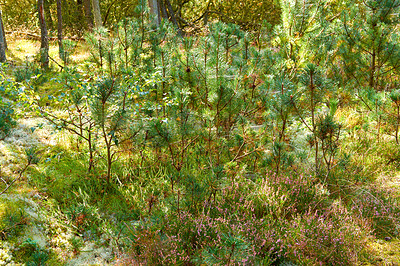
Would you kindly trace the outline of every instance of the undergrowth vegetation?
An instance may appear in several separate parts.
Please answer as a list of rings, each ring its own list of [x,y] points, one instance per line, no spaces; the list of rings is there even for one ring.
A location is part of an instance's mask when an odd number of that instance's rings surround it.
[[[62,54],[63,69],[44,72],[34,63],[26,63],[12,71],[2,72],[0,123],[1,138],[5,138],[21,114],[43,117],[59,140],[55,145],[39,147],[35,150],[35,167],[26,168],[27,183],[37,188],[48,221],[46,231],[51,240],[47,250],[28,239],[14,251],[28,260],[64,259],[55,255],[61,249],[67,249],[77,256],[87,240],[110,247],[114,258],[119,257],[121,263],[155,265],[276,265],[287,263],[310,265],[353,265],[378,262],[380,256],[367,248],[376,241],[397,241],[400,231],[400,211],[398,187],[391,191],[375,181],[382,175],[397,175],[400,158],[399,142],[400,94],[398,86],[399,48],[395,20],[399,5],[372,7],[359,3],[372,30],[385,40],[378,44],[371,39],[351,38],[369,34],[349,19],[358,15],[350,6],[335,18],[328,15],[336,6],[305,1],[311,11],[304,13],[300,2],[281,1],[283,23],[272,28],[267,24],[258,32],[244,32],[236,25],[216,22],[209,25],[204,35],[179,37],[171,25],[164,22],[157,28],[144,10],[137,9],[140,19],[124,19],[112,29],[99,28],[86,36],[86,45],[91,57],[84,61],[74,61],[74,43],[68,54]],[[4,211],[0,218],[1,239],[17,234],[26,220],[24,213]],[[380,55],[371,63],[372,51],[379,51]],[[399,263],[399,253],[392,261]],[[44,126],[39,123],[32,132]]]

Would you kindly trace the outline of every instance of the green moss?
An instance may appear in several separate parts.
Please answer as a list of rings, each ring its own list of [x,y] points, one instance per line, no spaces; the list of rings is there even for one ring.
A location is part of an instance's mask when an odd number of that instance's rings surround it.
[[[28,224],[29,220],[27,214],[24,209],[23,205],[17,201],[9,200],[1,198],[0,201],[0,238],[3,240],[10,240],[19,236],[23,231],[24,227]]]

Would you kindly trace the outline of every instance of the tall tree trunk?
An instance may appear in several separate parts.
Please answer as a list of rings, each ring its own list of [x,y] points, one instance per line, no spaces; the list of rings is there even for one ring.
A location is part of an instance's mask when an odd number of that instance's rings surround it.
[[[91,2],[93,9],[94,17],[95,27],[97,28],[102,27],[102,22],[100,8],[99,0],[91,0]]]
[[[158,2],[157,0],[148,0],[148,1],[150,12],[156,19],[157,28],[159,26],[161,21]]]
[[[59,53],[60,58],[66,63],[66,59],[63,47],[63,43],[62,41],[63,37],[62,28],[62,5],[61,0],[57,0],[57,28],[58,36],[57,34],[58,39]]]
[[[2,18],[2,13],[0,10],[0,17],[1,29],[3,33],[3,39],[6,52],[8,49],[7,40],[6,42],[6,37],[5,33],[4,26]]]
[[[0,30],[0,62],[6,62],[6,56],[5,52],[6,48],[5,34],[2,19],[2,12],[0,12],[0,21],[1,25]]]
[[[44,7],[43,0],[38,0],[38,7],[39,21],[41,33],[41,46],[40,50],[41,58],[41,67],[47,69],[49,66],[49,54],[48,56],[49,48],[48,35],[47,28],[45,20]]]
[[[84,3],[84,10],[87,26],[90,29],[94,28],[93,27],[93,18],[91,2],[90,0],[84,0],[83,5]]]
[[[165,5],[162,0],[158,0],[159,11],[160,10],[161,10],[160,13],[160,19],[162,14],[162,18],[166,19],[167,21],[168,19],[168,15]]]
[[[85,23],[84,22],[84,15],[83,0],[77,0],[76,3],[77,9],[77,13],[76,18],[78,22],[79,20],[79,24],[81,27],[82,28]]]

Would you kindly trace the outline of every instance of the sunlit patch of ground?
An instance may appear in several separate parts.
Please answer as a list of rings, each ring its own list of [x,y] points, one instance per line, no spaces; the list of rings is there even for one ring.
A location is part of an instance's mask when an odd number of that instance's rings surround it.
[[[376,185],[387,191],[392,195],[397,198],[400,199],[400,172],[398,173],[393,175],[391,174],[387,175],[383,174],[379,176],[376,180]]]
[[[34,58],[38,53],[40,49],[40,42],[32,40],[24,39],[15,39],[8,43],[9,50],[9,54],[8,55],[10,56],[12,60],[23,62],[29,60],[27,61],[32,61]]]
[[[385,239],[374,239],[369,242],[368,248],[376,259],[376,261],[373,265],[400,265],[400,238],[387,238]],[[383,173],[377,177],[374,183],[372,186],[383,190],[387,192],[390,197],[397,199],[397,204],[400,204],[400,173]],[[395,221],[397,231],[400,231],[400,221]]]
[[[400,240],[396,238],[397,239],[392,239],[388,241],[384,240],[377,239],[373,241],[368,244],[368,249],[372,252],[370,253],[374,254],[375,260],[374,264],[369,264],[372,265],[400,265]]]
[[[13,64],[19,65],[25,62],[32,62],[38,59],[38,55],[40,51],[40,41],[27,39],[17,38],[13,38],[8,41],[8,45],[9,49],[7,53],[8,59],[15,63]],[[85,62],[90,57],[90,53],[86,44],[84,40],[78,41],[73,41],[73,46],[71,52],[70,58],[71,62],[77,64]],[[59,55],[59,49],[57,41],[49,41],[49,56],[53,59],[50,59],[50,65],[54,66],[55,69],[60,68],[60,66],[64,66],[64,63],[61,59]]]
[[[74,62],[79,63],[85,62],[90,56],[90,54],[89,49],[86,43],[82,42],[78,42],[76,48],[75,47],[75,52],[72,56],[71,54],[71,58]]]

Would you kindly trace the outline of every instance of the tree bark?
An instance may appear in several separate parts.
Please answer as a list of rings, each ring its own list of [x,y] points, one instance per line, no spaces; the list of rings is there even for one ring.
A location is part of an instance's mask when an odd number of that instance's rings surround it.
[[[101,16],[99,0],[91,0],[91,2],[93,9],[94,17],[95,27],[98,28],[103,26]]]
[[[84,0],[83,5],[84,3],[84,14],[85,12],[86,21],[88,28],[91,29],[93,28],[93,18],[91,2],[90,0]]]
[[[148,0],[148,1],[150,12],[156,19],[156,23],[157,27],[159,26],[161,21],[158,2],[157,0]]]
[[[49,49],[49,45],[47,28],[45,20],[44,7],[43,0],[38,0],[38,7],[39,21],[41,33],[41,46],[40,50],[41,58],[41,64],[42,68],[47,69],[49,66],[49,54],[48,56]]]
[[[57,30],[58,34],[57,35],[58,39],[59,51],[60,58],[65,62],[65,56],[63,46],[63,41],[62,43],[63,38],[62,27],[62,5],[61,0],[57,0]]]
[[[0,21],[1,25],[0,30],[0,62],[6,62],[6,56],[5,52],[6,48],[5,34],[2,19],[2,12],[0,12]]]
[[[168,15],[165,5],[162,0],[158,0],[159,9],[161,10],[160,13],[160,17],[161,19],[161,15],[162,13],[162,18],[163,18],[167,20],[168,20]]]
[[[4,29],[4,26],[2,18],[2,13],[0,10],[0,18],[1,28],[3,35],[3,39],[6,52],[8,49],[8,47],[6,39],[6,33]]]
[[[78,18],[75,18],[79,21],[79,25],[83,26],[84,24],[84,15],[83,0],[77,0],[76,3],[77,9],[77,13],[76,17]]]

